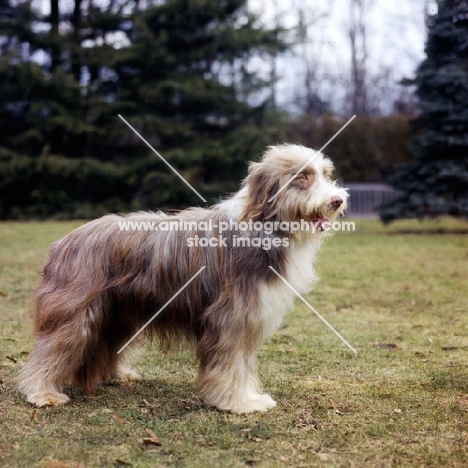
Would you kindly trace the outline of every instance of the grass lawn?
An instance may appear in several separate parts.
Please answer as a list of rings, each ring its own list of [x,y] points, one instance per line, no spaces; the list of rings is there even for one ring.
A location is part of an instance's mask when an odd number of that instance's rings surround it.
[[[27,359],[32,343],[29,301],[49,244],[80,224],[76,222],[0,223],[0,466],[11,467],[82,468],[87,467],[302,467],[467,467],[468,450],[468,224],[451,220],[424,222],[398,222],[385,229],[376,220],[357,220],[355,233],[337,233],[322,249],[316,268],[322,282],[306,298],[358,351],[357,358],[299,301],[287,315],[283,327],[265,344],[260,354],[260,372],[265,389],[277,400],[278,406],[267,413],[242,416],[223,413],[205,406],[193,389],[196,366],[190,353],[167,356],[150,346],[137,363],[145,379],[129,386],[105,386],[89,397],[74,389],[67,389],[73,400],[64,408],[33,409],[15,389],[15,375]]]

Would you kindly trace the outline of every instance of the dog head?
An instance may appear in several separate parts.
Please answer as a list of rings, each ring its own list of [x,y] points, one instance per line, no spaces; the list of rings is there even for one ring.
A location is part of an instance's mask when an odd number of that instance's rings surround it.
[[[244,208],[243,219],[256,219],[286,221],[300,221],[301,219],[321,225],[343,214],[347,206],[348,194],[344,188],[340,188],[332,178],[334,167],[332,161],[319,152],[297,145],[285,145],[268,147],[260,162],[250,163],[248,175],[244,181],[247,202]]]

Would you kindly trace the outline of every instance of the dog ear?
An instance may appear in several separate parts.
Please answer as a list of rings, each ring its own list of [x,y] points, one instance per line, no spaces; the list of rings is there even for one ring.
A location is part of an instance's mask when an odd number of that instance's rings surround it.
[[[268,219],[271,219],[276,213],[276,198],[270,202],[269,201],[277,192],[280,186],[278,178],[274,170],[263,162],[258,163],[251,163],[249,167],[249,171],[244,183],[247,189],[247,203],[243,211],[242,220]]]

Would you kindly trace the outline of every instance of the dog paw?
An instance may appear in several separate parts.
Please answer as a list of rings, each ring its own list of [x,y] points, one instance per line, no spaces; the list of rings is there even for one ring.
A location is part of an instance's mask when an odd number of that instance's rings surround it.
[[[69,397],[65,394],[56,392],[36,392],[38,393],[27,394],[27,401],[38,407],[51,406],[60,406],[65,405],[69,401]]]
[[[120,367],[117,372],[117,376],[115,380],[122,382],[125,382],[138,381],[142,379],[141,375],[140,375],[136,372],[130,368],[126,367]]]
[[[245,414],[255,412],[264,412],[276,406],[278,404],[267,394],[257,394],[252,396],[252,398],[230,409],[231,412],[238,414]]]

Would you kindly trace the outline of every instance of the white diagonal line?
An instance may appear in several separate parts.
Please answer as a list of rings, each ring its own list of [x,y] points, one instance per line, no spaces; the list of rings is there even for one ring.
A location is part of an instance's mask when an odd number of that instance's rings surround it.
[[[206,203],[207,202],[199,192],[179,173],[160,153],[152,147],[150,143],[126,120],[118,113],[118,117],[138,136],[168,167],[188,186],[198,197]]]
[[[304,304],[308,307],[334,332],[356,355],[357,353],[356,349],[351,346],[343,337],[343,336],[336,331],[333,327],[299,294],[286,280],[283,276],[281,276],[272,266],[268,266],[287,286],[301,299]]]
[[[150,318],[130,340],[116,353],[119,354],[139,335],[158,315],[178,296],[197,276],[206,268],[206,266],[202,266],[195,275],[191,277],[189,281],[184,284],[175,295],[174,295]]]
[[[354,119],[357,115],[353,115],[325,144],[293,175],[268,201],[269,204],[272,201],[288,186],[305,167],[322,151],[338,136],[338,134],[342,132]]]

